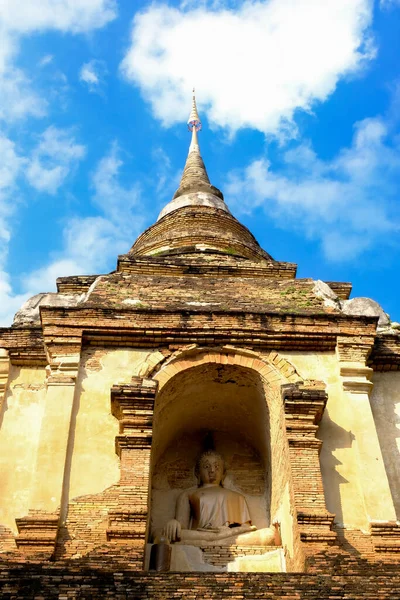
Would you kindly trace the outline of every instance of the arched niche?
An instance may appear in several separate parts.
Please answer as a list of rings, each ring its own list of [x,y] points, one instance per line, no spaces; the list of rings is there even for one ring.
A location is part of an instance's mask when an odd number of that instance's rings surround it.
[[[285,475],[277,474],[274,486],[273,475],[289,458],[283,448],[285,442],[283,409],[280,397],[280,386],[284,379],[272,369],[272,384],[257,370],[238,364],[222,364],[218,362],[208,362],[198,357],[191,361],[187,360],[183,369],[172,371],[172,376],[165,378],[156,399],[153,425],[151,529],[157,530],[173,517],[177,497],[183,489],[196,485],[194,466],[198,456],[204,448],[203,444],[207,432],[213,433],[216,448],[225,458],[227,465],[227,478],[224,485],[240,492],[246,496],[253,522],[259,528],[269,526],[282,500],[282,488],[285,484]],[[290,468],[285,465],[286,480]],[[273,456],[273,444],[278,455]]]

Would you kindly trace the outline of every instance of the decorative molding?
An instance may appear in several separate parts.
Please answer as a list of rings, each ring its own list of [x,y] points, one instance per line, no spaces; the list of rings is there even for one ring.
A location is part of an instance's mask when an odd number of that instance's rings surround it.
[[[307,428],[318,425],[322,418],[327,402],[327,396],[324,382],[310,382],[283,385],[281,389],[283,398],[287,423],[292,419],[298,423],[298,429],[302,426]],[[311,427],[310,431],[316,431],[317,427]]]
[[[16,544],[19,550],[27,554],[40,553],[45,553],[50,558],[54,551],[56,542],[59,525],[59,516],[54,514],[50,514],[43,511],[32,511],[32,513],[25,517],[15,519],[19,534],[16,538]]]
[[[339,335],[337,339],[336,351],[340,362],[356,363],[364,365],[366,362],[373,348],[375,337],[375,331],[371,331],[369,335],[351,335],[347,336]]]
[[[188,263],[183,263],[181,259],[174,259],[170,254],[168,257],[156,256],[133,256],[128,254],[118,256],[117,271],[135,275],[135,274],[179,276],[194,277],[198,276],[205,277],[217,277],[221,278],[232,277],[249,277],[289,279],[294,279],[296,275],[297,265],[293,263],[276,262],[254,262],[247,260],[244,264],[221,264],[213,265],[212,263],[204,265],[197,263],[194,269],[189,259]]]
[[[358,394],[369,394],[373,387],[373,384],[370,380],[373,374],[373,369],[365,366],[364,364],[348,362],[342,362],[340,365],[340,374],[343,380],[343,391]]]
[[[120,435],[116,437],[116,450],[119,456],[122,448],[130,448],[151,447],[153,417],[155,397],[158,387],[158,382],[152,379],[137,377],[133,377],[131,383],[112,387],[111,392],[111,412],[119,421],[119,425]]]
[[[46,366],[48,362],[45,351],[43,335],[42,331],[40,327],[22,327],[14,328],[10,327],[8,328],[0,328],[0,346],[4,349],[8,350],[11,364],[21,366]]]
[[[80,353],[68,354],[61,354],[53,356],[50,365],[47,380],[47,385],[75,385],[76,379],[78,375],[80,360]]]
[[[335,515],[331,513],[327,512],[324,514],[319,514],[302,512],[298,512],[297,519],[300,529],[300,537],[303,542],[312,543],[322,543],[335,544],[337,539],[337,535],[335,531],[332,531],[332,528]]]
[[[133,435],[125,436],[121,435],[116,437],[115,442],[115,451],[120,459],[123,450],[129,450],[150,449],[152,442],[152,435]]]
[[[320,440],[311,438],[311,432],[308,432],[305,428],[301,430],[299,429],[299,433],[304,439],[294,437],[293,429],[291,429],[289,425],[286,429],[287,430],[289,446],[295,448],[306,448],[315,449],[319,454],[321,450],[323,442]],[[304,437],[304,433],[307,436],[309,433],[309,437]],[[315,436],[315,430],[314,433]]]
[[[109,511],[108,516],[108,527],[106,533],[108,541],[138,541],[142,542],[146,534],[147,522],[148,517],[147,512],[141,512],[124,509]]]
[[[392,521],[388,521],[384,522],[371,522],[370,526],[371,530],[371,534],[375,551],[381,553],[385,552],[396,553],[400,553],[400,522]]]
[[[367,364],[372,367],[374,371],[400,371],[400,332],[398,329],[395,333],[393,330],[390,332],[379,333],[375,338],[374,345]]]
[[[221,346],[234,343],[267,352],[271,350],[333,350],[337,345],[338,335],[347,348],[350,340],[357,340],[358,345],[370,349],[376,330],[376,318],[328,313],[268,312],[223,310],[201,311],[178,310],[173,312],[162,309],[138,308],[100,306],[83,305],[75,307],[41,307],[41,316],[46,349],[51,357],[64,347],[64,353],[79,352],[82,336],[86,343],[115,346],[131,344],[139,348],[153,348],[179,346],[195,343],[210,347]]]

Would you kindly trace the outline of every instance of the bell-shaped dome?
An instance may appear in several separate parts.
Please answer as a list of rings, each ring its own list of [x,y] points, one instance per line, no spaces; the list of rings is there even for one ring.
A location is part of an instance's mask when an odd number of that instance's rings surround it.
[[[193,96],[192,110],[187,124],[192,133],[188,155],[179,187],[173,198],[162,210],[156,223],[139,236],[127,256],[183,255],[196,253],[219,254],[227,254],[254,261],[273,260],[259,245],[250,231],[231,215],[220,190],[211,185],[200,151],[198,140],[198,132],[201,128],[201,122],[197,110],[195,97]]]

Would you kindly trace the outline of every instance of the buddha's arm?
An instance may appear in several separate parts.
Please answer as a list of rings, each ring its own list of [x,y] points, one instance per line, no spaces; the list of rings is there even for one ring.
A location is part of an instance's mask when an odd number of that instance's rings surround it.
[[[178,498],[177,500],[175,516],[176,518],[169,521],[166,526],[166,535],[170,541],[174,542],[181,538],[181,529],[189,529],[190,519],[190,510],[189,495],[187,492],[183,492]]]
[[[190,521],[190,509],[189,494],[185,491],[179,495],[177,500],[176,511],[176,520],[178,520],[181,525],[182,529],[189,529]]]

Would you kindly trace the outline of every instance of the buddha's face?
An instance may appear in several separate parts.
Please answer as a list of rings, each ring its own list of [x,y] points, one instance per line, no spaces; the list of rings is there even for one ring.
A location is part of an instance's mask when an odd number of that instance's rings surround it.
[[[224,472],[224,467],[223,462],[220,456],[211,454],[201,457],[199,467],[199,475],[201,484],[211,484],[220,485],[223,478]]]

